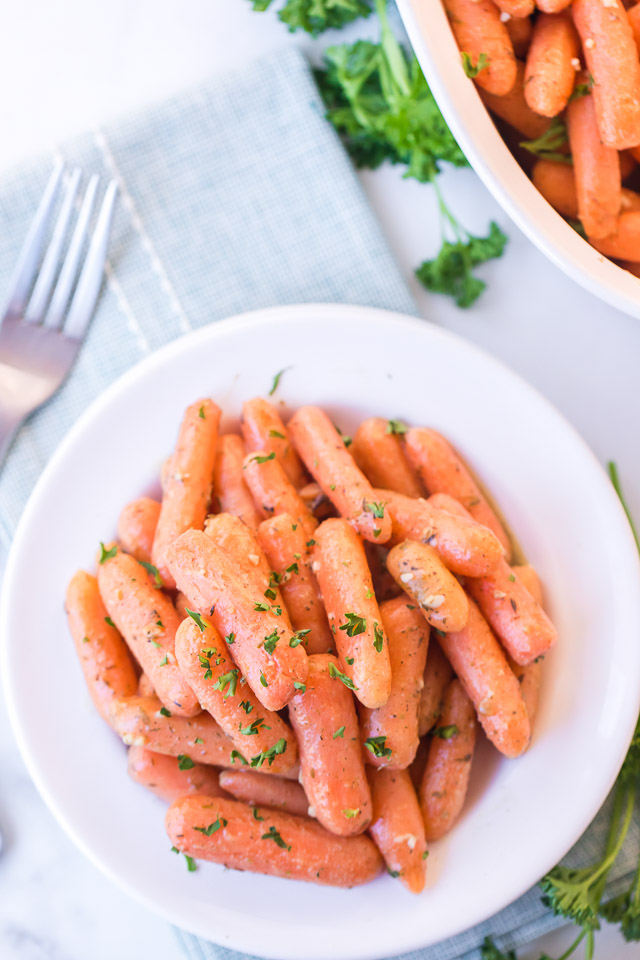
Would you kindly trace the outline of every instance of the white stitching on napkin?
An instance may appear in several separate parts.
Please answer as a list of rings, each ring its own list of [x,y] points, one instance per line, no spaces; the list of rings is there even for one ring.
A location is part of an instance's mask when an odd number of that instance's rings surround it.
[[[162,289],[168,296],[171,306],[179,321],[181,328],[184,333],[191,331],[192,327],[173,286],[137,211],[133,198],[127,188],[124,179],[102,129],[96,129],[93,133],[94,141],[103,154],[107,165],[110,169],[113,176],[118,182],[122,200],[130,215],[132,224],[140,236],[142,244],[150,259],[152,268],[159,277]]]

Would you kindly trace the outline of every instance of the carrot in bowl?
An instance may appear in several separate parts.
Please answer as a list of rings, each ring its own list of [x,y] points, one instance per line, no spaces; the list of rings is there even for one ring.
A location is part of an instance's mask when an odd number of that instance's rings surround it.
[[[524,92],[527,103],[535,113],[548,117],[555,117],[565,108],[574,89],[576,78],[575,66],[580,54],[579,40],[571,17],[567,12],[556,14],[540,14],[535,22],[532,39],[527,58],[524,81]]]
[[[505,24],[508,33],[511,40],[515,56],[519,59],[526,59],[527,52],[530,44],[533,30],[531,17],[510,17]]]
[[[543,660],[535,661],[525,666],[520,665],[508,657],[509,664],[520,685],[520,692],[526,708],[530,725],[532,729],[537,714],[542,676]],[[514,567],[515,574],[539,605],[543,607],[543,595],[541,582],[534,568],[528,564]]]
[[[640,211],[632,210],[621,213],[615,222],[614,228],[610,235],[599,239],[589,238],[591,243],[599,252],[612,259],[631,261],[635,263],[640,262]]]
[[[233,797],[253,806],[264,806],[300,816],[308,816],[309,801],[302,787],[299,783],[276,776],[268,775],[252,770],[227,770],[220,771],[219,779],[220,787]]]
[[[573,0],[571,11],[575,25],[581,40],[588,71],[593,78],[593,95],[598,128],[603,145],[619,150],[640,145],[640,62],[632,28],[624,6],[619,0]]]
[[[377,417],[373,417],[361,422],[353,438],[351,452],[358,466],[374,487],[386,488],[409,497],[421,497],[424,493],[418,477],[407,461],[398,430],[399,421],[392,421]]]
[[[139,561],[150,563],[152,547],[161,507],[159,502],[147,497],[142,497],[126,505],[121,512],[118,523],[118,538],[125,552],[131,554]]]
[[[270,600],[274,605],[282,607],[282,615],[287,622],[287,612],[283,606],[278,584],[274,581],[271,568],[254,531],[235,514],[221,513],[207,517],[204,531],[218,549],[226,555],[227,559],[232,561],[245,587],[257,598]]]
[[[609,236],[614,231],[621,204],[621,180],[618,150],[603,144],[597,122],[595,99],[593,93],[588,93],[571,102],[567,111],[567,125],[573,161],[579,217],[588,237],[597,239]]]
[[[489,0],[445,0],[445,7],[455,37],[460,50],[468,54],[473,64],[477,64],[482,53],[488,59],[488,65],[477,74],[476,81],[477,85],[497,96],[508,94],[516,81],[516,62],[511,41],[505,25],[501,20],[500,9]]]
[[[433,636],[429,645],[419,708],[419,737],[424,737],[434,726],[442,710],[444,693],[453,677],[453,671],[438,642],[437,638]]]
[[[242,438],[236,434],[225,434],[219,437],[213,477],[213,501],[219,511],[235,515],[244,521],[247,526],[254,530],[257,529],[260,519],[251,494],[245,482],[243,464],[245,453]]]
[[[149,790],[162,799],[170,803],[187,794],[204,793],[210,796],[225,796],[224,791],[220,788],[218,771],[213,767],[199,763],[195,763],[187,768],[175,757],[165,754],[156,753],[142,746],[131,746],[128,751],[128,774],[135,782]]]
[[[257,451],[247,455],[244,461],[245,481],[251,492],[258,512],[263,518],[284,513],[291,514],[302,527],[308,539],[312,537],[318,522],[289,480],[283,468],[273,453],[264,455]]]
[[[152,548],[152,561],[159,571],[164,583],[171,589],[175,586],[165,562],[165,554],[168,547],[180,534],[190,528],[203,528],[211,493],[219,423],[221,411],[210,399],[198,400],[186,409],[180,429],[177,443],[164,479],[162,502]]]
[[[413,541],[405,541],[392,548],[387,559],[387,566],[396,581],[413,600],[429,623],[442,631],[453,632],[461,630],[466,625],[468,614],[468,600],[460,584],[442,563],[434,549],[428,545]]]
[[[297,454],[290,441],[287,430],[275,407],[268,401],[262,398],[253,398],[242,405],[242,433],[247,450],[254,450],[266,453],[274,452],[276,460],[280,463],[291,484],[297,489],[303,486],[307,479],[305,470]]]
[[[419,893],[424,889],[426,869],[427,850],[424,826],[419,802],[408,770],[368,769],[367,773],[372,795],[373,817],[368,831],[384,858],[389,872],[394,877],[398,877],[411,893]]]
[[[190,857],[221,863],[231,868],[338,887],[350,887],[369,882],[379,874],[382,868],[382,859],[372,841],[366,836],[349,837],[335,836],[308,817],[300,817],[265,807],[253,808],[237,801],[200,795],[182,797],[170,807],[166,816],[166,827],[170,842],[179,850]]]
[[[550,126],[549,118],[538,115],[529,107],[524,94],[524,64],[518,61],[516,68],[516,80],[511,90],[505,95],[497,95],[485,89],[480,88],[479,93],[482,100],[488,110],[506,122],[526,140],[535,140],[544,135]]]

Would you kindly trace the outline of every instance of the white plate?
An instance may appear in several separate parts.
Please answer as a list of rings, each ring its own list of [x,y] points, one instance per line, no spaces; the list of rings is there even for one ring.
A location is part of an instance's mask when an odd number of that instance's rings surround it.
[[[460,55],[441,0],[397,0],[400,12],[422,69],[448,125],[473,168],[502,207],[529,239],[565,273],[592,293],[617,308],[635,316],[640,316],[640,280],[600,254],[573,230],[540,194],[507,147],[482,102],[472,81],[467,78],[461,66]]]
[[[307,305],[264,310],[205,328],[165,347],[122,377],[80,418],[47,467],[22,518],[9,561],[1,607],[4,682],[13,725],[29,770],[48,805],[73,840],[114,881],[168,920],[226,946],[277,960],[385,957],[432,944],[488,917],[525,891],[568,850],[596,813],[621,764],[638,711],[640,608],[637,554],[624,516],[606,476],[580,438],[543,398],[510,371],[470,344],[417,319],[367,308]],[[343,891],[225,870],[209,863],[188,874],[183,858],[172,855],[163,827],[164,804],[127,779],[124,748],[92,709],[65,624],[63,599],[67,582],[78,566],[93,568],[97,541],[112,536],[121,506],[155,484],[161,462],[172,446],[183,408],[200,395],[211,395],[234,419],[243,399],[268,391],[275,373],[287,367],[275,399],[289,406],[320,403],[347,432],[365,415],[397,417],[438,427],[462,450],[498,499],[545,584],[550,610],[560,632],[559,646],[548,659],[535,743],[523,759],[502,762],[486,748],[475,765],[471,793],[464,815],[450,837],[432,848],[425,894],[416,898],[387,876],[366,887]]]

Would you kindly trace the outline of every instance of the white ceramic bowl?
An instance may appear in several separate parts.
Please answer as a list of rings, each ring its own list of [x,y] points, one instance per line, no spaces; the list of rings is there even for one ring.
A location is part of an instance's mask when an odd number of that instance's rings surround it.
[[[467,78],[461,66],[460,55],[441,0],[396,0],[421,67],[448,125],[473,168],[496,199],[525,235],[565,273],[589,291],[615,307],[635,316],[640,316],[640,280],[601,255],[573,230],[540,194],[507,147],[480,98],[473,82]]]
[[[48,465],[23,515],[10,557],[1,604],[2,668],[12,723],[29,770],[48,805],[73,840],[114,881],[170,921],[226,946],[278,960],[328,958],[370,960],[424,947],[486,918],[524,892],[567,851],[595,814],[619,770],[638,711],[640,607],[638,560],[625,517],[602,469],[573,429],[526,383],[472,345],[422,321],[373,309],[339,306],[296,306],[258,312],[207,327],[165,347],[122,377],[79,420]],[[62,604],[66,585],[77,566],[93,569],[97,542],[113,535],[120,507],[155,484],[161,462],[171,449],[183,408],[200,395],[210,395],[224,407],[227,423],[238,416],[243,399],[268,391],[275,373],[287,367],[275,400],[289,408],[308,402],[322,404],[347,432],[367,414],[398,417],[439,427],[465,454],[498,499],[545,584],[549,608],[561,634],[557,649],[548,658],[535,740],[528,754],[516,761],[502,761],[486,746],[475,759],[469,803],[451,836],[432,847],[425,894],[413,897],[387,875],[365,887],[344,891],[231,871],[208,863],[188,874],[183,858],[171,854],[163,826],[164,804],[126,778],[124,747],[93,711],[66,627]]]

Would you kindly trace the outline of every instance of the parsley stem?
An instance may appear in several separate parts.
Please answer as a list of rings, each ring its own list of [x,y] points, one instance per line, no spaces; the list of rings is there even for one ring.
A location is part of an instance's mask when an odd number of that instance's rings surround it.
[[[570,946],[557,960],[567,960],[567,958],[571,956],[588,933],[589,931],[585,928],[583,928],[577,937]]]
[[[391,28],[388,20],[386,0],[375,0],[375,7],[380,23],[381,32],[380,41],[385,60],[385,65],[389,70],[389,78],[385,76],[386,71],[381,69],[381,81],[393,80],[402,96],[410,96],[411,89],[406,61],[401,48]],[[390,88],[388,93],[393,93]],[[387,85],[391,88],[391,84]]]
[[[630,511],[623,494],[616,464],[614,461],[609,461],[607,465],[608,473],[615,491],[618,496],[625,513],[629,522],[631,529],[638,550],[640,553],[640,537],[635,525]]]

